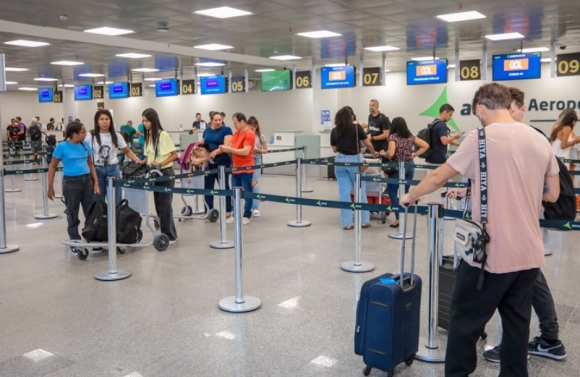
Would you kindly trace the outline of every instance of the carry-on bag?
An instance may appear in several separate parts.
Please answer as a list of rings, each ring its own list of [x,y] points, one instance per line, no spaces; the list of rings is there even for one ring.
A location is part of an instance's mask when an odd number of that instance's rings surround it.
[[[107,202],[101,199],[98,199],[93,202],[88,211],[85,222],[85,226],[82,230],[82,236],[89,242],[104,242],[108,241],[107,218]]]
[[[142,218],[139,212],[136,211],[129,207],[128,201],[124,198],[116,207],[116,218],[117,242],[123,244],[136,244],[141,241],[143,234],[141,230]]]
[[[362,287],[357,308],[355,335],[355,354],[363,356],[363,360],[366,366],[363,373],[368,376],[373,368],[379,369],[387,372],[389,377],[393,376],[395,367],[402,362],[411,365],[418,351],[419,343],[421,290],[422,284],[421,278],[414,274],[415,244],[417,215],[417,205],[415,211],[412,244],[411,268],[410,273],[404,273],[405,245],[405,240],[402,241],[400,265],[400,273],[396,275],[388,273],[365,282]],[[406,220],[403,225],[403,234],[406,234]]]

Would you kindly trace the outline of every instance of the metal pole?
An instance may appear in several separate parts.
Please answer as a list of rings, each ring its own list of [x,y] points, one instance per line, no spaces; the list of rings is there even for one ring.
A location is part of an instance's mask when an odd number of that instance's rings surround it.
[[[12,175],[10,176],[11,182],[11,187],[7,189],[5,189],[5,192],[10,193],[23,191],[21,189],[17,188],[14,187],[14,175]],[[11,153],[9,156],[9,162],[11,162],[9,170],[12,171],[14,170],[14,165],[12,164],[13,160],[13,157]]]
[[[290,221],[286,224],[291,227],[306,227],[311,225],[311,222],[306,220],[302,220],[302,211],[301,213],[302,208],[300,204],[296,204],[296,221]],[[299,200],[301,197],[301,169],[302,161],[299,157],[296,161],[296,196]]]
[[[406,213],[403,211],[399,211],[399,232],[397,233],[387,235],[389,238],[398,239],[411,239],[412,235],[406,232],[405,222],[406,220]],[[404,182],[405,178],[405,161],[399,161],[399,180]],[[398,195],[400,199],[405,193],[405,184],[401,182],[399,185]]]
[[[313,192],[313,189],[309,188],[308,189],[307,180],[307,165],[303,163],[302,168],[302,172],[303,176],[302,187],[301,191],[304,192]],[[302,157],[303,161],[307,159],[307,145],[303,146],[303,150]]]
[[[29,173],[25,175],[24,180],[27,181],[36,181],[39,179],[30,173]],[[26,163],[25,167],[26,167],[27,171],[28,170],[32,169],[32,167],[31,163]]]
[[[124,279],[131,276],[131,271],[123,269],[119,270],[117,268],[117,250],[116,237],[117,233],[116,228],[116,220],[115,201],[114,178],[108,178],[107,185],[107,219],[108,235],[109,269],[108,271],[100,271],[95,274],[95,279],[103,281],[114,281]]]
[[[348,272],[354,272],[358,273],[363,272],[368,272],[374,270],[374,264],[367,262],[360,262],[361,242],[361,237],[360,235],[362,226],[361,221],[361,210],[355,208],[354,220],[355,224],[355,261],[346,261],[341,264],[341,269]],[[355,173],[355,203],[362,203],[362,190],[361,173]]]
[[[416,357],[419,360],[427,362],[439,363],[445,361],[446,348],[446,344],[439,345],[437,341],[438,321],[438,288],[439,266],[438,228],[442,215],[442,206],[438,203],[429,203],[429,251],[430,255],[429,276],[430,281],[429,290],[428,325],[428,338],[421,337],[419,343],[420,345]]]
[[[4,185],[4,181],[3,150],[0,154],[0,254],[10,253],[19,250],[19,245],[7,245],[6,235],[5,216],[5,208]],[[0,54],[2,60],[4,54]],[[0,73],[3,73],[3,69],[1,69]],[[48,194],[45,191],[44,195]]]
[[[234,206],[235,240],[236,259],[235,264],[236,293],[235,296],[225,298],[219,301],[218,307],[224,311],[236,313],[251,312],[261,307],[261,301],[259,298],[251,296],[244,296],[242,290],[242,258],[243,240],[242,219],[243,217],[241,201],[242,197],[242,187],[234,187]]]
[[[199,195],[194,195],[194,208],[192,212],[192,215],[199,215],[204,213],[204,210],[200,210],[199,207]]]
[[[209,247],[216,249],[229,249],[234,248],[234,241],[227,241],[226,211],[226,196],[220,196],[219,199],[220,233],[220,240],[211,242]],[[226,186],[226,181],[225,166],[221,165],[219,167],[219,190],[225,190]]]
[[[42,195],[43,201],[43,214],[39,215],[35,215],[35,219],[49,219],[56,218],[58,215],[54,213],[48,213],[48,199],[46,194],[48,189],[48,184],[47,182],[48,178],[48,174],[45,170],[42,174],[42,183],[43,197]],[[45,169],[47,168],[46,155],[42,155],[42,168]]]

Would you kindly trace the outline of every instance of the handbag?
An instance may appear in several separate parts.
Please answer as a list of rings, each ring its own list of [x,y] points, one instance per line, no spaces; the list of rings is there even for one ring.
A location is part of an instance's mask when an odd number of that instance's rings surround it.
[[[358,125],[356,124],[354,124],[355,128],[356,138],[357,151],[357,155],[360,155],[360,145],[358,133]],[[360,166],[359,169],[361,174],[366,172],[366,171],[368,168],[368,166]],[[363,157],[363,161],[360,161],[364,163],[365,162]]]
[[[455,246],[455,252],[465,261],[469,263],[477,263],[481,264],[481,270],[478,282],[477,289],[481,290],[483,283],[484,273],[484,269],[487,258],[486,246],[490,241],[489,235],[486,230],[488,207],[487,202],[488,195],[487,190],[488,185],[485,132],[483,128],[478,129],[479,149],[480,177],[480,211],[481,221],[478,222],[464,218],[456,221],[456,226],[453,237]],[[469,202],[471,198],[471,187],[469,187],[467,197]]]

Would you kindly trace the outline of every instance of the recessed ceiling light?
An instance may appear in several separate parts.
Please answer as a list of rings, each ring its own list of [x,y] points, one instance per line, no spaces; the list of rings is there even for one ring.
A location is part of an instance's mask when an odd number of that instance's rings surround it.
[[[507,40],[514,39],[519,39],[526,38],[522,34],[515,32],[511,32],[513,33],[494,34],[490,35],[487,35],[484,37],[493,41]]]
[[[456,65],[454,64],[450,64],[449,63],[448,68],[456,68]]]
[[[551,62],[551,58],[543,58],[539,60],[542,62]],[[556,60],[557,60],[557,58],[553,59]]]
[[[69,88],[73,88],[74,86],[74,84],[60,84],[59,87]]]
[[[197,66],[208,67],[218,67],[225,66],[225,64],[224,63],[212,62],[207,62],[203,63],[198,63],[194,64]]]
[[[519,49],[516,51],[523,53],[543,52],[550,51],[547,47],[546,47],[539,47],[535,48],[529,48]]]
[[[23,40],[13,40],[15,41],[11,41],[5,42],[5,44],[18,46],[27,47],[38,47],[50,45],[50,43],[33,41]]]
[[[6,81],[5,84],[7,85],[11,85],[18,84],[18,82],[12,81]]]
[[[467,12],[462,12],[436,16],[436,18],[440,19],[447,22],[457,22],[470,20],[486,18],[486,16],[476,11],[469,11]]]
[[[105,76],[104,74],[94,73],[85,73],[77,75],[80,77],[101,77]]]
[[[133,72],[142,72],[146,73],[151,72],[158,72],[159,70],[160,69],[150,68],[135,68],[137,69],[132,69]]]
[[[393,51],[400,50],[399,48],[392,46],[388,46],[380,46],[370,47],[366,47],[363,49],[371,51],[376,52]]]
[[[245,11],[229,7],[220,7],[199,11],[192,12],[195,14],[198,14],[213,17],[224,19],[222,18],[228,18],[242,16],[252,15],[252,13]]]
[[[28,69],[26,68],[18,68],[10,67],[6,67],[5,70],[7,72],[19,72],[28,71]]]
[[[385,72],[391,72],[391,70],[387,69],[386,68]]]
[[[411,60],[418,61],[438,60],[440,59],[438,57],[426,56],[424,57],[419,57],[411,58]]]
[[[117,57],[121,57],[134,59],[151,57],[152,56],[147,54],[133,53],[124,53],[122,54],[116,54]]]
[[[329,64],[325,64],[326,67],[342,67],[347,65],[344,63],[331,63]]]
[[[106,85],[111,84],[114,82],[110,81],[100,81],[102,82],[98,82],[97,84],[101,85],[108,84]]]
[[[131,30],[122,29],[107,27],[102,27],[100,28],[99,28],[84,30],[84,32],[98,34],[111,36],[115,36],[133,33],[135,32]]]
[[[299,56],[289,55],[281,55],[279,56],[271,56],[270,59],[279,60],[298,60],[303,58]]]
[[[59,79],[53,78],[39,77],[41,78],[34,78],[35,81],[56,81]]]
[[[162,78],[145,78],[144,81],[155,81],[162,80]]]
[[[322,31],[317,31],[300,33],[296,34],[298,35],[311,38],[324,38],[328,37],[341,36],[341,34],[325,30],[320,30]]]
[[[58,61],[54,62],[51,62],[51,64],[56,65],[73,66],[79,65],[83,65],[84,64],[83,62],[67,61]]]
[[[263,69],[256,69],[255,72],[271,72],[276,70],[272,68],[265,68]]]
[[[199,45],[193,47],[195,48],[214,51],[220,50],[231,49],[235,47],[231,46],[219,44],[211,43],[213,44]]]
[[[37,91],[38,89],[39,88],[25,87],[22,87],[18,88],[18,90],[29,91]]]

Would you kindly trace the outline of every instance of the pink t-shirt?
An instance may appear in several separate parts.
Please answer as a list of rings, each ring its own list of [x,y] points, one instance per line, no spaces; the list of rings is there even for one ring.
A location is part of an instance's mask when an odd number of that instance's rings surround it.
[[[485,269],[492,273],[505,273],[542,267],[544,263],[544,251],[539,221],[545,178],[553,176],[559,173],[557,162],[547,139],[533,128],[520,123],[496,123],[485,126],[488,169],[488,218],[487,231],[491,237],[487,249],[488,256]],[[474,221],[480,221],[480,204],[478,134],[476,130],[470,132],[455,153],[447,161],[451,167],[472,180],[472,213]]]

